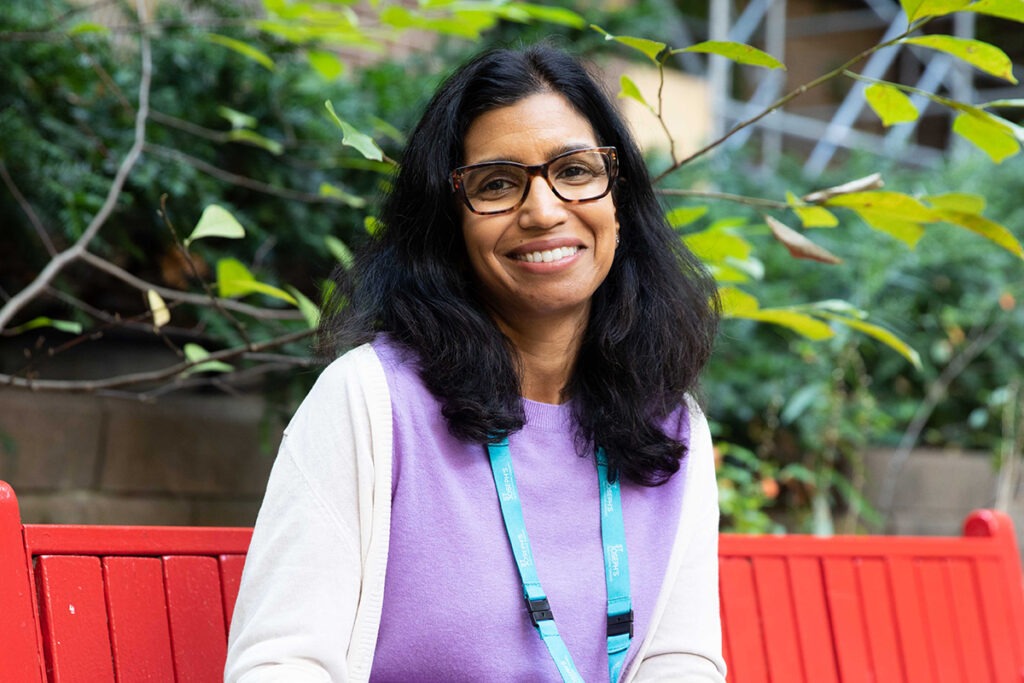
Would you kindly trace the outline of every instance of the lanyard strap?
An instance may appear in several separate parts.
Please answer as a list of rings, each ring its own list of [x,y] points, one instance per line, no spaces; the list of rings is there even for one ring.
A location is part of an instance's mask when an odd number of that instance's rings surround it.
[[[531,620],[552,657],[564,682],[584,683],[555,625],[553,614],[540,582],[527,533],[514,473],[508,440],[504,439],[500,443],[487,445],[492,471],[506,530],[523,586],[524,595]],[[631,606],[629,575],[619,481],[608,483],[606,458],[603,449],[599,448],[597,454],[601,509],[601,525],[607,595],[607,645],[610,680],[614,683],[621,672],[633,634],[633,614]]]

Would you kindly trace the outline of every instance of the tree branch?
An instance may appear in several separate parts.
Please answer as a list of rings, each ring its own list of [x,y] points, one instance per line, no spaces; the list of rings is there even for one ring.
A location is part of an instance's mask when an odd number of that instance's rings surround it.
[[[178,301],[195,305],[211,305],[210,296],[181,291],[152,284],[137,277],[104,259],[85,250],[80,256],[81,260],[141,291],[153,290],[166,300]],[[302,314],[298,310],[277,309],[257,307],[231,299],[220,298],[216,300],[219,305],[226,309],[261,319],[272,320],[303,320]]]
[[[20,310],[43,291],[46,287],[66,266],[80,257],[113,212],[129,173],[141,155],[145,142],[145,131],[149,105],[149,98],[152,76],[152,59],[148,35],[144,30],[139,33],[141,60],[141,70],[138,106],[135,119],[135,137],[132,145],[118,169],[104,203],[75,244],[66,250],[55,255],[32,282],[6,302],[0,310],[0,330],[4,329]],[[139,23],[145,23],[147,8],[146,0],[136,0]]]
[[[655,193],[665,196],[695,197],[730,201],[754,207],[778,210],[784,210],[790,208],[788,204],[780,201],[712,191],[677,189],[657,189]]]
[[[134,373],[94,380],[47,380],[18,377],[7,374],[0,374],[0,385],[27,389],[35,391],[49,391],[83,393],[89,393],[170,379],[198,366],[213,361],[225,362],[230,360],[243,359],[250,353],[258,353],[307,338],[314,334],[314,330],[308,329],[279,336],[267,341],[214,352],[199,360],[193,361],[185,361],[157,370]]]
[[[29,220],[50,256],[52,257],[57,255],[57,251],[44,226],[31,205],[20,191],[7,169],[6,164],[0,158],[0,176],[16,201]]]

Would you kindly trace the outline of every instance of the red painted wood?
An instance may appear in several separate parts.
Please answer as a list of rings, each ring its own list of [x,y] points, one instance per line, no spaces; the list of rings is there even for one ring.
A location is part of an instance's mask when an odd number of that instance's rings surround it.
[[[905,674],[900,655],[900,646],[893,609],[893,594],[889,578],[887,564],[880,558],[866,558],[859,561],[857,569],[859,587],[863,602],[867,641],[873,665],[873,673],[877,681],[913,683]]]
[[[967,680],[991,681],[995,678],[992,666],[992,654],[987,647],[981,615],[980,595],[977,589],[977,581],[972,561],[958,559],[949,561],[947,565],[949,587],[955,616],[954,623],[957,629],[960,650],[968,668]]]
[[[756,591],[751,564],[748,559],[734,558],[725,558],[720,561],[721,600],[721,608],[725,619],[729,624],[730,649],[735,656],[730,663],[730,683],[766,683],[770,680],[765,656],[761,618],[758,608]]]
[[[832,629],[825,596],[825,587],[821,564],[817,558],[798,557],[787,560],[796,603],[796,623],[806,679],[811,683],[839,683],[835,652],[836,646],[833,640]]]
[[[936,680],[930,645],[923,620],[925,612],[924,602],[920,593],[912,558],[896,557],[887,560],[893,593],[893,603],[903,662],[911,682]]]
[[[933,559],[917,561],[915,567],[919,586],[925,598],[924,624],[929,635],[936,672],[935,683],[956,683],[970,680],[959,652],[959,645],[955,630],[955,616],[946,571],[946,561]]]
[[[245,559],[245,555],[221,555],[219,559],[221,586],[223,601],[224,619],[225,627],[229,630],[232,616],[239,589]]]
[[[95,557],[67,556],[44,556],[37,559],[36,580],[39,588],[40,620],[51,683],[95,683],[99,681],[113,681],[114,677],[102,572],[99,559]]]
[[[1024,590],[1019,590],[1024,584],[1024,573],[1020,555],[1016,543],[1016,536],[1011,518],[1007,514],[993,510],[978,510],[969,515],[964,524],[964,536],[978,536],[990,538],[994,541],[993,546],[999,549],[1003,577],[997,580],[1005,589],[1005,600],[1010,613],[1010,631],[1011,651],[1000,655],[1015,662],[1016,673],[1019,680],[1024,681]]]
[[[223,669],[226,656],[226,639],[220,573],[217,559],[207,557],[171,557],[164,557],[163,564],[173,657],[178,680],[193,683],[220,683],[223,678]]]
[[[30,683],[44,683],[46,679],[44,664],[42,639],[37,629],[36,605],[30,556],[25,551],[19,510],[15,493],[6,482],[0,481],[0,649],[0,681],[14,681]]]
[[[785,536],[721,534],[719,544],[720,556],[775,556],[798,557],[802,556],[823,558],[832,557],[866,557],[870,556],[938,558],[957,557],[1002,557],[1004,552],[1002,546],[984,538],[940,537],[899,537],[898,542],[887,536],[837,536],[825,538],[805,535],[789,535]]]
[[[769,674],[772,681],[784,681],[788,683],[799,683],[805,680],[797,636],[795,612],[798,608],[798,598],[791,592],[789,577],[785,559],[773,557],[753,557],[752,564],[759,609],[762,619]]]
[[[871,674],[871,663],[866,640],[866,629],[862,607],[862,598],[856,577],[853,558],[826,557],[823,561],[823,569],[825,578],[826,594],[832,626],[832,635],[835,641],[841,645],[837,649],[837,657],[841,680],[847,683],[875,680]]]
[[[976,563],[981,606],[984,617],[986,638],[994,658],[993,665],[994,670],[993,682],[998,683],[1020,683],[1024,678],[1021,671],[1022,661],[1015,652],[1013,639],[1014,629],[1011,620],[1010,596],[1005,584],[1002,568],[996,560],[982,559]]]
[[[115,667],[118,683],[134,683],[138,681],[165,682],[173,683],[175,679],[171,651],[171,644],[161,560],[156,558],[108,557],[103,561]]]
[[[252,532],[249,528],[72,525],[25,525],[25,542],[33,555],[54,554],[150,556],[157,557],[170,554],[195,555],[244,554],[248,548]]]

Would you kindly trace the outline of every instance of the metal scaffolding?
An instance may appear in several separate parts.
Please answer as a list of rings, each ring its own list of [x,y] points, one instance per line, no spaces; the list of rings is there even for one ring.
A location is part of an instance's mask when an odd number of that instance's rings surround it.
[[[935,165],[956,151],[957,145],[947,144],[944,148],[921,144],[915,139],[923,117],[945,113],[922,94],[910,98],[922,115],[917,121],[895,125],[879,133],[876,119],[865,113],[864,82],[856,81],[839,103],[826,112],[828,118],[800,113],[796,106],[783,107],[731,136],[725,146],[736,148],[758,136],[763,164],[774,167],[788,139],[799,139],[812,146],[803,168],[810,175],[820,174],[840,150],[863,149],[923,166]],[[794,37],[816,37],[823,41],[839,33],[877,29],[880,34],[876,44],[893,38],[907,29],[907,18],[897,0],[864,0],[864,8],[829,11],[810,16],[792,17],[787,15],[787,0],[751,0],[738,11],[735,0],[710,0],[707,36],[710,40],[733,41],[755,45],[785,63],[787,41]],[[943,92],[953,99],[972,104],[1002,97],[1022,97],[1022,86],[981,91],[972,68],[940,52],[896,45],[876,52],[859,66],[859,73],[867,78],[882,79],[903,61],[900,82],[924,91]],[[718,138],[762,111],[785,94],[785,72],[740,67],[721,57],[713,56],[709,58],[705,71],[712,95],[713,139]],[[953,36],[974,38],[975,14],[959,13],[951,17]],[[744,68],[743,77],[756,84],[743,100],[732,95],[739,68]],[[1015,73],[1024,76],[1024,67],[1014,66]],[[904,64],[911,59],[911,69]]]

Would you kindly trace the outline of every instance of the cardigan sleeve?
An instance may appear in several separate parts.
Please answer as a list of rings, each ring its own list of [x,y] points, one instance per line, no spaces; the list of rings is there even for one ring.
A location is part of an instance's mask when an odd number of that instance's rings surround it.
[[[690,446],[686,461],[686,481],[678,528],[665,579],[655,610],[651,631],[638,657],[639,661],[625,680],[640,682],[663,681],[677,683],[724,683],[726,667],[723,659],[718,584],[718,529],[719,513],[712,444],[706,418],[694,402],[689,403],[690,424]]]
[[[290,422],[272,470],[250,545],[230,629],[225,681],[244,683],[287,680],[298,683],[363,681],[368,679],[382,600],[390,506],[391,420],[390,403],[383,371],[371,347],[365,346],[348,353],[325,370]]]

